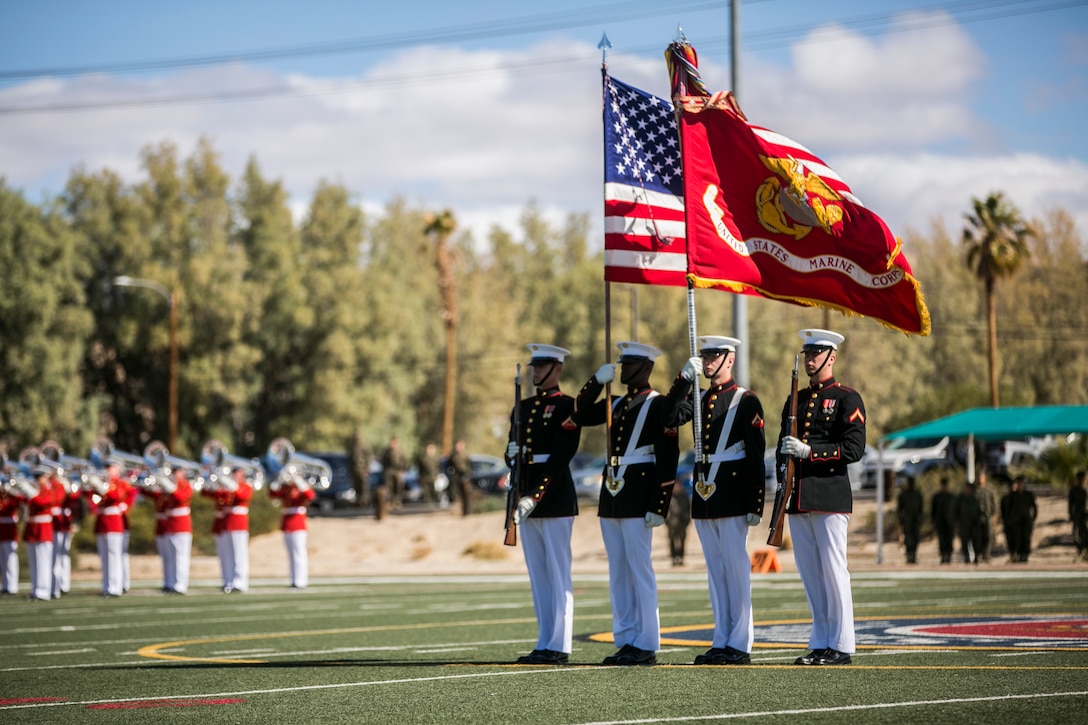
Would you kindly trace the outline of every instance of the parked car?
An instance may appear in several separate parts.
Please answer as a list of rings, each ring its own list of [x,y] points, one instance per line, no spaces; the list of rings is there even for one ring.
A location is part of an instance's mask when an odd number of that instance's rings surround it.
[[[939,439],[896,439],[881,451],[868,445],[861,461],[862,470],[861,487],[875,489],[877,484],[877,472],[881,465],[885,472],[900,473],[906,465],[924,460],[951,460],[951,452],[949,446],[949,438],[946,436]]]
[[[469,459],[472,472],[472,481],[476,489],[486,494],[505,495],[510,487],[510,471],[503,458],[482,454],[470,454]],[[448,457],[442,457],[439,470],[446,471],[448,466]]]
[[[1053,435],[1043,437],[1030,437],[1024,440],[1012,440],[989,442],[986,447],[986,469],[992,476],[1007,477],[1010,473],[1010,469],[1027,466],[1036,461],[1047,450],[1057,445],[1058,441]]]
[[[357,500],[356,493],[352,485],[346,454],[333,452],[306,452],[305,455],[321,459],[329,465],[332,472],[330,485],[327,489],[315,491],[315,507],[317,512],[327,514],[337,508],[354,506]]]
[[[604,454],[578,453],[572,458],[570,466],[577,497],[589,501],[598,501],[603,478],[603,473],[606,460]]]

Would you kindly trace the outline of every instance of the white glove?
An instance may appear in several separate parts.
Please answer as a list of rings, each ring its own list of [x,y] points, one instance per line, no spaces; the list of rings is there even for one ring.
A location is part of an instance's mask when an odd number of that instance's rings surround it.
[[[519,447],[518,443],[512,441],[509,442],[506,450],[506,454],[507,460],[513,461],[517,458],[519,451]]]
[[[653,528],[663,525],[665,520],[663,516],[653,512],[646,512],[644,520],[644,524],[646,528]]]
[[[779,450],[780,453],[801,459],[807,459],[811,456],[812,450],[809,445],[794,437],[787,436],[782,439]]]
[[[703,368],[701,357],[691,357],[684,366],[680,374],[682,378],[690,382],[694,381],[702,372]]]
[[[600,367],[594,376],[599,383],[604,384],[611,382],[615,379],[615,364],[611,363],[606,363]]]
[[[748,513],[746,516],[746,525],[750,527],[758,526],[761,521],[761,517],[757,514],[752,513]]]
[[[537,504],[536,500],[530,497],[524,497],[519,500],[513,515],[513,520],[516,525],[520,525],[532,512],[535,508]]]

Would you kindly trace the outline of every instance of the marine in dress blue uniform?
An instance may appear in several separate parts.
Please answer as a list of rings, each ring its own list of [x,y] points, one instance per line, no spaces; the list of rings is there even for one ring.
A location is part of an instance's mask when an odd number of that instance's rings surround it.
[[[527,346],[531,353],[530,365],[536,394],[519,402],[521,441],[515,440],[512,411],[506,456],[508,465],[514,466],[521,445],[526,469],[518,477],[518,504],[513,519],[521,530],[521,538],[538,626],[538,641],[533,651],[517,660],[519,664],[567,664],[572,648],[574,598],[571,571],[571,541],[574,518],[578,512],[577,496],[569,464],[579,445],[581,429],[573,420],[574,398],[561,392],[558,381],[564,360],[571,351],[555,346],[535,343]]]
[[[844,336],[829,330],[807,329],[799,332],[803,342],[802,352],[810,387],[798,391],[797,407],[798,437],[789,436],[789,397],[784,404],[777,457],[779,483],[783,483],[786,457],[794,456],[799,467],[798,479],[787,508],[795,560],[805,591],[813,621],[809,642],[810,652],[794,661],[800,665],[848,665],[855,650],[855,638],[851,583],[847,563],[847,533],[852,506],[852,495],[847,466],[861,459],[866,445],[866,415],[862,397],[857,391],[841,384],[834,377],[833,367]]]
[[[628,666],[655,664],[660,635],[656,580],[651,561],[652,529],[663,524],[669,508],[679,455],[676,427],[664,422],[665,398],[651,388],[649,378],[660,349],[637,342],[620,342],[621,383],[627,386],[627,394],[597,401],[605,385],[615,378],[615,364],[605,364],[586,383],[577,396],[575,420],[584,427],[605,424],[610,406],[612,418],[607,462],[599,501],[598,514],[609,563],[610,594],[613,616],[613,635],[618,651],[604,660],[604,664]]]
[[[760,524],[765,500],[765,443],[763,407],[757,395],[737,385],[732,372],[739,339],[721,336],[700,336],[700,356],[691,358],[678,376],[667,397],[666,423],[680,427],[695,416],[692,391],[700,372],[710,379],[710,388],[701,394],[699,410],[702,417],[702,438],[697,451],[692,513],[707,567],[709,594],[715,623],[711,649],[695,658],[695,664],[734,665],[749,664],[754,632],[747,537],[749,528]]]

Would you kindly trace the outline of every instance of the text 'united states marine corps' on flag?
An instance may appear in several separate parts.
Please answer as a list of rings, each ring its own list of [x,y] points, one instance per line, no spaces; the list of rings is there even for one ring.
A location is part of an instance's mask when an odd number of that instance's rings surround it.
[[[897,240],[880,217],[863,206],[843,180],[807,148],[782,135],[749,123],[728,93],[682,97],[681,139],[686,206],[688,270],[695,286],[754,293],[767,297],[872,317],[890,327],[909,333],[929,335],[930,321],[920,287]]]
[[[687,269],[683,187],[679,141],[673,107],[669,102],[627,85],[604,74],[605,209],[605,280],[614,282],[685,286]]]

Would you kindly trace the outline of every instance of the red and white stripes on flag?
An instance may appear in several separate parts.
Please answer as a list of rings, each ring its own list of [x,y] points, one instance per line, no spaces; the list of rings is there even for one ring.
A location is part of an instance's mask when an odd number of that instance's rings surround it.
[[[604,74],[605,199],[605,280],[612,282],[686,286],[687,267],[684,199],[679,142],[673,108],[669,102],[622,83]]]

